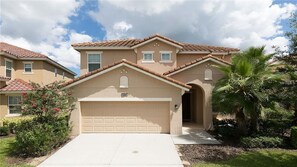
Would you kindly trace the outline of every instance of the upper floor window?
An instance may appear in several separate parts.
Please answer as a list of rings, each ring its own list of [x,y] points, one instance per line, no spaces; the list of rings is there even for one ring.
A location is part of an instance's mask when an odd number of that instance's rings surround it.
[[[8,106],[9,114],[20,114],[21,112],[21,106],[20,104],[21,100],[21,96],[8,96]]]
[[[153,53],[155,52],[151,51],[145,51],[141,52],[143,53],[143,62],[154,62],[153,57]]]
[[[12,75],[12,61],[7,59],[5,61],[5,65],[6,75],[4,76],[8,77],[11,77]]]
[[[205,80],[212,80],[212,70],[208,69],[206,69],[205,72]]]
[[[161,62],[171,62],[172,61],[171,56],[171,51],[162,51],[160,52],[161,54]]]
[[[88,53],[88,70],[89,72],[97,69],[101,68],[101,54],[99,53]]]
[[[55,67],[54,72],[55,77],[57,77],[58,73],[57,67],[56,69]]]
[[[24,73],[32,73],[32,62],[24,62]]]

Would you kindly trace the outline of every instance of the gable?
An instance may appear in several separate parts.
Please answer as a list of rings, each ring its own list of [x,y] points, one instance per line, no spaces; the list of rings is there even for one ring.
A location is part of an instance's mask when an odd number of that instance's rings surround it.
[[[88,97],[95,98],[102,97],[106,98],[111,97],[121,97],[121,93],[128,93],[130,97],[140,97],[144,98],[161,97],[171,97],[170,93],[174,94],[181,91],[181,89],[177,87],[152,77],[130,68],[126,66],[121,66],[105,73],[92,78],[72,87],[74,89],[75,97],[82,98]],[[123,76],[127,78],[128,83],[128,87],[122,88],[121,87],[120,81]]]
[[[155,73],[142,67],[123,59],[122,61],[112,64],[114,65],[107,66],[102,68],[88,73],[78,78],[76,78],[64,84],[64,88],[69,88],[87,81],[98,76],[102,75],[106,73],[114,70],[121,67],[125,67],[139,72],[150,77],[181,89],[186,91],[190,89],[191,87],[183,83],[168,77],[162,75],[157,73]]]
[[[182,44],[179,43],[170,39],[164,37],[159,35],[154,35],[156,36],[152,36],[145,39],[137,43],[134,46],[130,47],[134,49],[144,45],[151,42],[155,40],[158,40],[162,42],[175,47],[175,48],[179,48],[179,49],[183,48]]]

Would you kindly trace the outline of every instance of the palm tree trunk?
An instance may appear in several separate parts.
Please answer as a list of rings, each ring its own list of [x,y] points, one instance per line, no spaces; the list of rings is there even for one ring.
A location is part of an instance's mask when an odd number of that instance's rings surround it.
[[[253,107],[254,109],[252,113],[251,114],[251,132],[255,132],[255,133],[259,131],[259,122],[258,124],[259,120],[259,112],[260,114],[259,108],[256,102],[252,105],[254,105]]]
[[[247,133],[247,126],[245,116],[243,112],[243,108],[239,108],[237,112],[236,113],[236,121],[238,125],[238,130],[240,135],[246,135]]]

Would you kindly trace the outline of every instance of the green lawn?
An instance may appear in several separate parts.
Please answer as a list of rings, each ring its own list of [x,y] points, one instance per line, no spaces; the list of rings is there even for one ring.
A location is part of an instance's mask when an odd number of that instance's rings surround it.
[[[244,153],[230,160],[213,163],[197,164],[193,166],[197,167],[296,167],[297,165],[297,151],[285,150],[263,150],[259,151],[253,151]]]
[[[10,137],[6,138],[0,138],[0,167],[30,167],[29,165],[21,164],[15,165],[11,165],[6,163],[6,157],[8,157],[9,147],[10,149],[10,143],[14,142],[14,137]]]

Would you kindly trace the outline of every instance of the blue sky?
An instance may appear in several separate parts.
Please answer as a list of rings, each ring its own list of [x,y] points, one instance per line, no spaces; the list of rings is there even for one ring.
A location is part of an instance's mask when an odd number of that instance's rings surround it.
[[[296,12],[296,8],[297,0],[227,0],[223,1],[211,0],[136,0],[45,0],[38,1],[33,0],[1,0],[0,35],[1,40],[12,44],[45,54],[79,74],[80,58],[80,54],[71,47],[71,43],[95,41],[124,38],[142,38],[157,33],[168,37],[178,41],[212,45],[233,47],[245,49],[251,46],[260,46],[265,45],[267,52],[273,52],[272,46],[279,46],[285,50],[288,41],[284,36],[284,32],[289,30],[288,18],[292,12]]]

